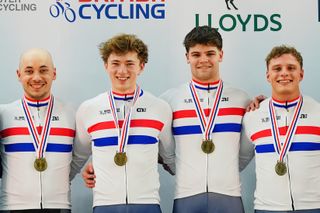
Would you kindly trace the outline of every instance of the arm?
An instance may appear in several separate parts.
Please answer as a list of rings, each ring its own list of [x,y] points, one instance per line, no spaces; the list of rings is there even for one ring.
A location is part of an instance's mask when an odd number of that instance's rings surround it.
[[[166,103],[165,102],[165,106],[162,110],[162,114],[164,118],[164,124],[163,128],[160,133],[159,138],[160,142],[159,143],[159,160],[158,162],[164,166],[162,167],[172,175],[176,174],[175,173],[175,145],[172,133],[172,112],[170,106]]]
[[[242,126],[240,143],[239,158],[239,170],[242,171],[249,163],[254,156],[254,144],[252,143],[248,133],[247,132],[248,117],[249,116],[245,115],[242,122]]]
[[[251,100],[246,109],[247,112],[253,111],[259,108],[261,102],[267,98],[267,97],[263,95],[258,95],[260,96],[256,96],[253,100]]]
[[[94,188],[95,186],[96,181],[95,180],[96,177],[94,173],[94,169],[92,164],[90,161],[86,166],[82,173],[82,177],[85,183],[87,188]]]
[[[1,114],[2,110],[2,105],[0,105],[0,125],[1,123],[0,130],[0,147],[1,145],[2,136],[1,138],[1,132],[3,128],[2,125],[3,125],[1,121],[3,120],[1,115],[2,113]],[[2,164],[1,149],[0,151],[0,179],[2,179],[2,175],[3,169],[2,168]]]
[[[86,115],[85,108],[86,107],[80,106],[76,114],[76,135],[73,147],[73,153],[71,165],[70,180],[74,178],[76,174],[80,172],[81,169],[90,156],[91,154],[91,138],[87,131],[87,129],[84,124],[83,115]]]
[[[2,159],[0,154],[0,179],[2,179]]]

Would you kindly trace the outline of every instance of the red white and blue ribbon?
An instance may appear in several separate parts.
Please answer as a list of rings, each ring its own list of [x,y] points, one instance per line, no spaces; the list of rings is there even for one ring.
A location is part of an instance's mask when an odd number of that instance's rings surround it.
[[[297,127],[297,123],[300,115],[301,107],[302,109],[303,99],[301,95],[297,104],[295,107],[294,113],[292,118],[289,124],[289,127],[284,138],[284,142],[282,143],[280,139],[280,133],[276,117],[276,114],[274,104],[272,99],[270,99],[269,104],[269,111],[271,122],[271,129],[272,135],[274,139],[274,145],[275,149],[279,155],[279,160],[282,161],[286,155],[291,146],[294,135]]]
[[[109,91],[108,97],[115,126],[117,130],[118,136],[118,152],[123,153],[121,152],[125,152],[125,147],[128,141],[129,136],[129,132],[131,120],[132,110],[134,105],[138,99],[141,91],[140,87],[137,85],[135,90],[133,98],[132,103],[128,112],[125,116],[125,117],[122,128],[120,128],[119,123],[118,117],[117,115],[116,106],[113,93],[111,92],[113,91]]]
[[[219,110],[219,104],[221,99],[223,88],[223,83],[221,79],[218,84],[217,90],[214,96],[214,100],[208,119],[207,118],[205,114],[204,110],[201,106],[200,100],[197,94],[195,86],[192,80],[189,84],[189,86],[195,107],[198,119],[199,119],[200,123],[201,130],[203,134],[203,139],[207,140],[212,138],[211,137],[212,133],[217,115]]]
[[[49,102],[45,116],[44,121],[44,125],[42,129],[41,127],[41,131],[39,134],[36,127],[28,105],[26,97],[25,96],[22,100],[22,106],[27,120],[28,126],[28,128],[33,140],[33,143],[36,153],[38,159],[41,158],[45,157],[45,151],[48,143],[47,142],[51,127],[51,119],[54,103],[54,98],[51,94],[49,101]]]

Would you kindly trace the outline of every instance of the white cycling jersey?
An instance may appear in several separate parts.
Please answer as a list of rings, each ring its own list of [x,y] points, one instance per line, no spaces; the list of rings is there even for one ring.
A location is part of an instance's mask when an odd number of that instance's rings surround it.
[[[0,146],[3,171],[2,182],[0,196],[0,210],[38,209],[43,208],[71,209],[70,198],[70,183],[69,178],[73,141],[75,134],[75,119],[73,110],[55,98],[51,120],[51,129],[49,133],[45,154],[45,157],[48,165],[46,170],[42,172],[37,171],[34,166],[34,162],[37,157],[32,137],[29,131],[26,117],[23,110],[21,99],[7,105],[1,105],[0,112],[0,129],[1,141]],[[40,132],[48,105],[49,99],[41,101],[26,100],[38,131]]]
[[[241,124],[245,109],[249,102],[249,99],[246,93],[238,89],[233,88],[224,83],[219,109],[213,131],[212,137],[215,148],[214,152],[209,154],[204,153],[201,148],[203,137],[200,126],[200,122],[197,116],[195,107],[188,84],[184,84],[179,87],[168,91],[162,95],[162,98],[169,102],[173,112],[173,133],[175,141],[176,169],[176,189],[175,198],[183,198],[206,192],[213,192],[233,196],[240,196],[239,163],[239,154],[240,140]],[[203,109],[208,117],[213,104],[217,86],[219,82],[208,83],[204,83],[193,81]]]
[[[77,141],[74,148],[74,157],[72,166],[77,172],[81,168],[92,152],[92,161],[96,177],[96,183],[93,189],[93,206],[111,205],[120,204],[159,204],[159,192],[158,153],[165,159],[165,164],[174,165],[174,154],[167,152],[172,150],[171,127],[172,113],[168,104],[162,100],[153,96],[149,93],[141,90],[140,96],[134,106],[132,111],[128,142],[125,147],[125,151],[127,156],[127,163],[123,166],[116,165],[114,161],[114,157],[118,150],[118,133],[114,122],[110,105],[108,101],[108,93],[104,93],[82,103],[77,112],[76,120],[77,126]],[[132,100],[132,94],[128,95],[113,93],[120,126],[121,127],[125,116],[128,110]]]
[[[269,104],[270,98],[263,101],[258,109],[245,115],[243,124],[246,137],[250,138],[252,143],[247,146],[250,150],[250,146],[255,148],[256,174],[257,179],[254,204],[256,209],[260,210],[281,211],[285,211],[320,208],[320,105],[314,99],[304,96],[303,103],[297,124],[297,128],[293,137],[291,145],[288,149],[287,155],[283,159],[287,167],[287,171],[282,177],[275,172],[275,166],[279,158],[272,134],[269,111]],[[278,124],[280,131],[280,141],[284,142],[285,135],[293,115],[297,100],[285,102],[274,101],[275,110]]]

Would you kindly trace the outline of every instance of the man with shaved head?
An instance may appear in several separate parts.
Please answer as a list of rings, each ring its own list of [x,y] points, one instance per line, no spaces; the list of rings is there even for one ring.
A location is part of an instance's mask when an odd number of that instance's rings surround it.
[[[11,213],[59,213],[70,212],[70,185],[69,178],[72,147],[75,134],[75,126],[74,111],[51,94],[52,82],[56,79],[56,72],[51,55],[47,50],[35,48],[28,50],[21,55],[19,67],[17,71],[17,76],[24,90],[23,98],[0,107],[0,155],[2,159],[3,176],[2,177],[2,186],[0,192],[0,212]]]

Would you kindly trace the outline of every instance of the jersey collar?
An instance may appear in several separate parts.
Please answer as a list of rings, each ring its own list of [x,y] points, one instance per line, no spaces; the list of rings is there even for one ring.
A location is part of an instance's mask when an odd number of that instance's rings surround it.
[[[287,109],[293,107],[295,107],[297,104],[299,100],[299,97],[296,98],[292,100],[285,101],[281,101],[274,98],[272,98],[273,104],[276,107],[284,108]]]
[[[134,92],[130,93],[120,93],[112,91],[112,93],[114,97],[115,101],[116,100],[128,101],[133,100]],[[142,88],[139,96],[140,98],[143,94],[143,92]]]
[[[192,79],[192,83],[194,84],[195,88],[202,90],[208,90],[206,91],[213,90],[217,89],[218,85],[221,80],[220,80],[213,82],[209,82],[205,83],[198,81],[194,79]]]
[[[29,105],[27,106],[36,107],[40,107],[47,106],[49,102],[50,98],[50,96],[44,99],[40,100],[36,100],[29,98],[25,96],[24,97],[25,99],[27,104]]]

